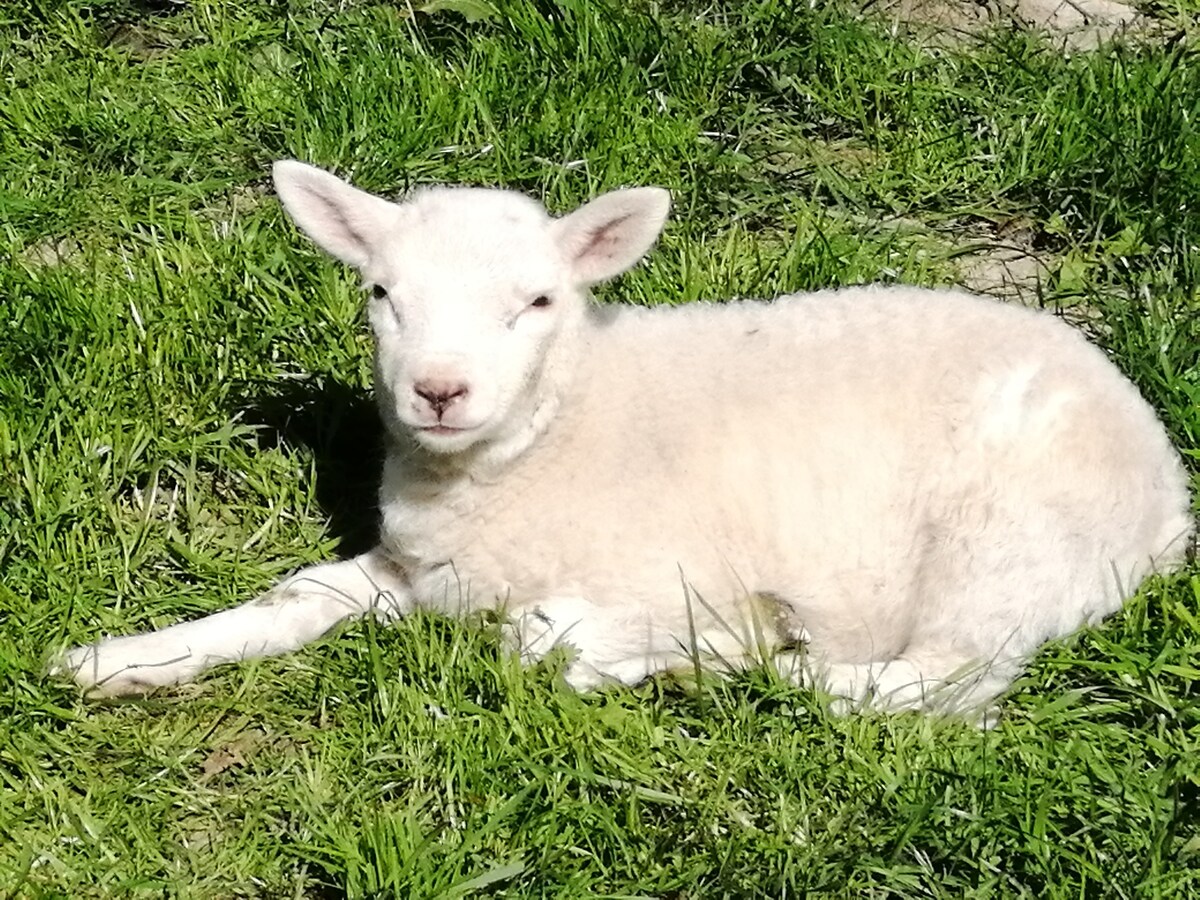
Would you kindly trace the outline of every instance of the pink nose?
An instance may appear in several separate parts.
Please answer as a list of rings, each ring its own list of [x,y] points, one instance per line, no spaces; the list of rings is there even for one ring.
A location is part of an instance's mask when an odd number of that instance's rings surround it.
[[[470,391],[465,383],[439,379],[425,379],[415,383],[413,387],[414,392],[425,401],[436,413],[440,420],[446,410],[449,406],[467,396]]]

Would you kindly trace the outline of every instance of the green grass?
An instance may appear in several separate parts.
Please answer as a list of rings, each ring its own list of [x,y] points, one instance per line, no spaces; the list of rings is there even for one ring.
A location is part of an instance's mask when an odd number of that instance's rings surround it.
[[[501,653],[491,625],[418,616],[387,631],[361,624],[288,658],[231,668],[141,701],[98,705],[41,675],[50,648],[194,617],[252,596],[292,567],[359,549],[370,537],[371,474],[357,460],[376,435],[369,404],[369,348],[354,281],[287,226],[265,180],[270,161],[293,155],[337,170],[376,191],[436,180],[509,186],[541,195],[557,211],[619,184],[660,183],[675,193],[675,217],[651,261],[601,293],[606,302],[664,303],[873,281],[954,283],[966,239],[1004,242],[1015,228],[1047,262],[1036,300],[1081,322],[1156,405],[1194,473],[1200,468],[1200,75],[1194,2],[1156,2],[1153,12],[1177,34],[1067,58],[1022,32],[998,31],[975,43],[923,48],[834,3],[512,1],[472,22],[452,12],[411,16],[404,4],[259,1],[243,3],[24,0],[0,13],[0,897],[860,897],[1184,897],[1200,888],[1200,567],[1152,584],[1106,625],[1047,649],[1006,699],[999,726],[987,732],[917,716],[830,717],[819,697],[756,672],[689,685],[669,680],[578,696],[560,685],[556,660],[526,672]]]

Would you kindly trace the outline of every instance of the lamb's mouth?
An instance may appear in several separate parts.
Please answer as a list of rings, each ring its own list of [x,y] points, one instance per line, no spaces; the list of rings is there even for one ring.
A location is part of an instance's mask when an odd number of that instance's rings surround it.
[[[475,429],[468,427],[454,427],[441,424],[426,426],[418,426],[416,430],[423,434],[439,436],[453,436],[469,432]]]

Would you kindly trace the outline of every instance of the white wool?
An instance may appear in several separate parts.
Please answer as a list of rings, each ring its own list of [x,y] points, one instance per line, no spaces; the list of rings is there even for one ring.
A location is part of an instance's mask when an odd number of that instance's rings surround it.
[[[256,601],[198,622],[71,650],[63,664],[85,688],[123,694],[188,679],[214,663],[286,651],[316,637],[350,614],[503,607],[522,653],[535,660],[558,642],[576,649],[566,677],[579,687],[610,679],[630,683],[700,655],[738,666],[771,654],[784,674],[818,682],[850,705],[870,701],[889,708],[978,709],[998,695],[1039,645],[1117,610],[1147,575],[1181,563],[1193,528],[1183,468],[1152,409],[1101,352],[1052,316],[953,291],[867,287],[749,302],[645,308],[594,306],[586,288],[634,265],[658,235],[668,208],[666,192],[647,188],[613,192],[558,220],[518,194],[477,189],[431,189],[393,205],[300,162],[275,167],[280,198],[301,227],[378,289],[368,311],[377,342],[376,388],[389,438],[381,496],[382,544],[358,559],[306,569]]]

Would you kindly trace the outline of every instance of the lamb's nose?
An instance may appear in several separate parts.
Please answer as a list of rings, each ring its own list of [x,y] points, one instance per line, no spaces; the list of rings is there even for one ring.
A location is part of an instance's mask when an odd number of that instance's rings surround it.
[[[440,419],[447,407],[466,396],[469,392],[466,383],[434,379],[427,379],[415,383],[413,388],[415,393],[427,402],[430,407],[435,411]]]

